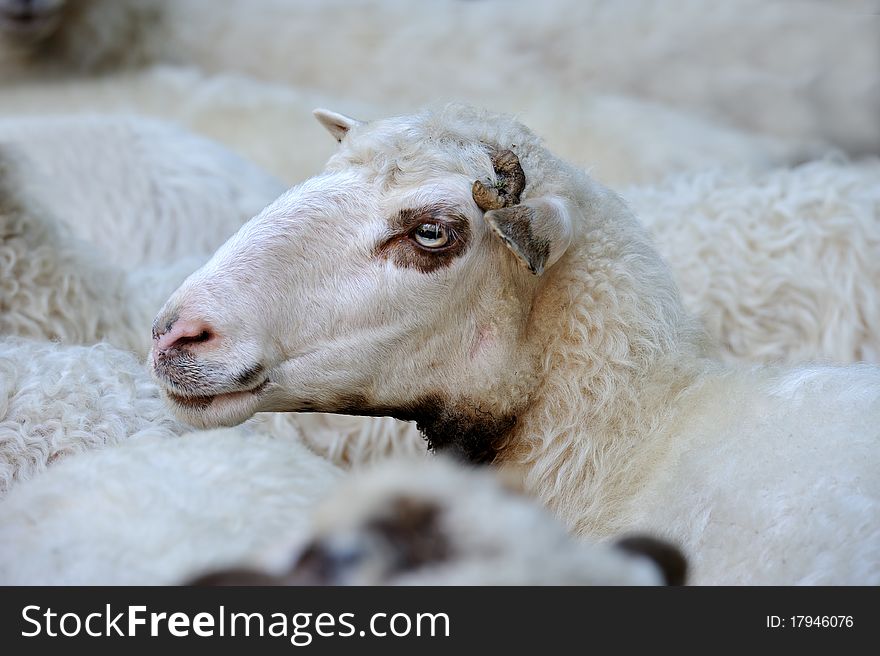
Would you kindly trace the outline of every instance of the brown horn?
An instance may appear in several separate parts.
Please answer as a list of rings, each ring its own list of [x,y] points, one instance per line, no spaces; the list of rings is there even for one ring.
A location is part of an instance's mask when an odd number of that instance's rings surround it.
[[[479,180],[475,181],[472,187],[472,196],[479,207],[485,211],[494,210],[517,205],[520,201],[520,196],[525,186],[525,176],[517,155],[509,149],[495,150],[491,153],[491,159],[497,178],[497,182],[494,186],[489,187]]]

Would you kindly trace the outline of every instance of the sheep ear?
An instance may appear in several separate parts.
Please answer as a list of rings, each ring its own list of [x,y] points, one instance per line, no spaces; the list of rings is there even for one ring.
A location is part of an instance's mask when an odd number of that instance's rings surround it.
[[[350,129],[363,124],[363,122],[348,116],[325,109],[319,108],[312,112],[317,119],[330,133],[335,138],[337,142],[341,142]]]
[[[570,245],[572,234],[571,220],[565,202],[557,198],[547,197],[527,201],[512,206],[487,211],[484,215],[484,219],[492,230],[524,266],[532,273],[539,276],[559,259]]]
[[[617,541],[614,546],[633,556],[648,558],[659,568],[667,585],[685,585],[688,567],[687,560],[678,548],[664,541],[648,536],[637,535],[623,538]]]

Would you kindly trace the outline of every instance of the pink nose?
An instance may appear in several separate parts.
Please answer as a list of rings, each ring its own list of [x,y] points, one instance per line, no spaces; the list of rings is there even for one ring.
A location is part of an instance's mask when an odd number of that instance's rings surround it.
[[[215,339],[215,334],[210,326],[205,322],[198,320],[189,320],[181,319],[174,322],[165,332],[154,337],[154,349],[157,354],[166,352],[170,350],[179,349],[192,344],[203,344]]]

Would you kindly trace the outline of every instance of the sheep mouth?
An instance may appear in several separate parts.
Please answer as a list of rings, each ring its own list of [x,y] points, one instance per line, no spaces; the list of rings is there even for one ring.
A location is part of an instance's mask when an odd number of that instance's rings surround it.
[[[262,382],[249,389],[223,393],[204,395],[184,395],[165,389],[165,396],[175,404],[185,409],[198,411],[204,410],[213,405],[243,400],[255,396],[259,396],[269,385],[269,379],[265,378]]]

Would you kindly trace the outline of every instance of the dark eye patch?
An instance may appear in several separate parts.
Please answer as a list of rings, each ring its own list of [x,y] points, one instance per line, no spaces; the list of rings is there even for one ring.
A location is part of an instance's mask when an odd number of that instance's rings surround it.
[[[465,251],[470,237],[470,226],[468,220],[453,207],[440,204],[401,209],[389,222],[391,234],[378,244],[375,251],[377,257],[390,260],[398,267],[415,269],[423,273],[429,273],[450,265],[454,259]],[[419,245],[412,237],[413,233],[426,224],[435,224],[444,227],[449,237],[449,243],[441,248],[427,249]]]

